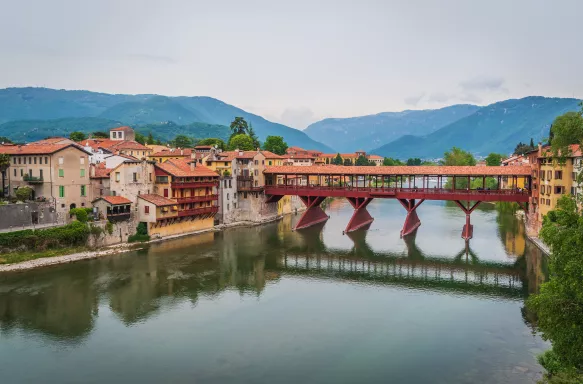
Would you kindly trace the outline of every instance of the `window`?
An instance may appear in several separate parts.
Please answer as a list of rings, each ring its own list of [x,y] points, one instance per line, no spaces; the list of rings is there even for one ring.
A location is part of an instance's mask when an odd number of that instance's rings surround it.
[[[232,188],[232,181],[233,180],[229,179],[229,188]]]
[[[144,208],[144,212],[145,214],[149,214],[149,208],[151,208],[147,205],[145,205]]]
[[[58,176],[60,177],[64,177],[64,169],[59,169],[58,172]]]
[[[225,178],[224,183],[224,188],[227,188],[227,181]]]
[[[23,157],[23,164],[26,164],[26,157]]]
[[[548,170],[550,171],[547,171],[547,179],[550,180],[552,179],[552,171]]]
[[[64,164],[64,159],[63,157],[59,157],[58,162],[59,166],[60,165]]]
[[[85,185],[81,185],[80,188],[81,195],[82,197],[86,196],[86,187]]]
[[[163,191],[163,196],[167,198],[169,195],[169,191],[166,187]]]
[[[229,204],[227,204],[227,210],[231,209],[230,208]]]
[[[15,166],[17,161],[16,157],[13,157],[13,163]]]
[[[554,193],[557,194],[564,194],[564,190],[565,190],[563,186],[555,186],[555,190]]]
[[[156,182],[159,183],[168,183],[168,176],[156,176]]]
[[[23,174],[23,170],[21,167],[20,171],[20,175],[22,178]]]
[[[59,186],[59,197],[61,198],[65,197],[65,187],[63,186]]]
[[[130,155],[133,156],[133,151],[130,151]]]
[[[116,191],[114,190],[115,191],[111,191],[112,195],[112,196],[116,196]]]
[[[43,179],[43,171],[41,168],[39,171],[39,176],[42,181]]]
[[[265,165],[265,160],[262,160],[262,165]]]
[[[18,170],[14,169],[14,177],[18,176],[17,175],[17,171]]]
[[[30,178],[34,177],[33,176],[33,170],[31,169],[30,168],[28,173]]]
[[[152,174],[150,171],[149,176],[149,180],[151,183],[152,179]]]
[[[134,172],[133,175],[133,182],[137,182],[138,181],[138,177],[136,172]]]
[[[32,164],[32,160],[30,156],[28,159],[29,164]]]
[[[85,177],[85,169],[83,168],[81,169],[80,170],[80,177],[83,178]]]
[[[18,164],[21,164],[21,159],[19,156],[18,160]]]
[[[268,161],[268,165],[271,166],[272,165],[272,161],[270,161],[272,160]]]
[[[576,187],[571,187],[571,189],[570,194],[572,195],[576,195]]]
[[[80,157],[80,164],[83,165],[85,164],[85,158],[84,157]]]
[[[255,176],[258,176],[258,170],[255,170],[254,173]]]
[[[258,160],[254,160],[254,164],[257,165],[258,165]]]
[[[120,172],[116,172],[115,175],[115,181],[118,182],[120,181]]]
[[[562,178],[562,171],[555,171],[555,179],[561,180]]]
[[[48,157],[45,157],[44,159],[45,161],[45,165],[48,164]]]
[[[236,202],[234,202],[233,205],[234,209],[236,209]]]
[[[577,174],[576,172],[572,172],[572,180],[576,180],[577,178]]]
[[[229,193],[228,192],[226,196],[227,198],[228,201],[230,197]]]
[[[230,164],[228,162],[224,162],[224,165],[227,166]]]
[[[34,164],[37,164],[37,157],[32,158],[34,159]]]

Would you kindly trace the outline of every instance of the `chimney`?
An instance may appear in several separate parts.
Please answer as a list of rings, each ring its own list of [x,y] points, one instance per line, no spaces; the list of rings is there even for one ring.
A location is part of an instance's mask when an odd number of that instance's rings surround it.
[[[180,151],[181,157],[184,153],[183,149],[182,148]]]
[[[190,170],[193,171],[194,171],[194,170],[196,166],[196,161],[192,161],[188,164],[190,164]]]

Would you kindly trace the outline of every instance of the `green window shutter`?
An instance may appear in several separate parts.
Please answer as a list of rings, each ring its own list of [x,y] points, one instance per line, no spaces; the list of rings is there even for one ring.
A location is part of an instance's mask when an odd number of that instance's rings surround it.
[[[82,185],[80,186],[81,190],[81,196],[85,196],[86,194],[85,185]]]
[[[80,177],[85,177],[85,169],[80,169]]]
[[[65,187],[63,186],[59,186],[59,197],[62,198],[65,196]]]
[[[60,176],[58,177],[64,177],[64,169],[59,169],[58,175]]]

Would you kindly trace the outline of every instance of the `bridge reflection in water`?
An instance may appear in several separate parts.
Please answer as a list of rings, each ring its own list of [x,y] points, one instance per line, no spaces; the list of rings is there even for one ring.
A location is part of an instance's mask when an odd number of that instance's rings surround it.
[[[537,250],[527,245],[524,253],[511,261],[500,263],[482,260],[470,247],[460,249],[456,256],[430,257],[417,247],[413,236],[403,239],[406,248],[404,252],[375,252],[366,241],[367,231],[358,231],[348,235],[353,246],[342,249],[326,246],[322,238],[322,226],[292,233],[293,218],[288,216],[279,222],[260,227],[235,229],[155,244],[141,251],[20,274],[0,276],[0,337],[4,332],[19,331],[39,333],[61,340],[80,341],[92,333],[99,313],[107,308],[125,325],[135,324],[175,308],[184,303],[196,304],[201,298],[212,300],[225,291],[235,291],[242,295],[258,296],[284,277],[300,276],[321,279],[335,279],[351,283],[390,286],[519,301],[536,289],[542,280],[543,263]]]

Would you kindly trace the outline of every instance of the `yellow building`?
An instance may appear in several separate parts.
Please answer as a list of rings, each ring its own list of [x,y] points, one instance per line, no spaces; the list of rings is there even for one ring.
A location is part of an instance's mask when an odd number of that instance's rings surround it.
[[[164,150],[152,153],[148,155],[148,159],[160,163],[162,163],[168,160],[190,159],[192,155],[192,149],[173,149],[175,148],[169,149],[167,148]]]
[[[563,194],[576,194],[576,190],[577,186],[576,181],[578,170],[578,166],[573,165],[580,164],[581,152],[578,145],[571,145],[571,153],[567,158],[564,164],[560,164],[557,159],[552,157],[552,153],[548,149],[544,151],[539,159],[539,199],[538,203],[540,218],[544,217],[549,211],[555,209],[557,201]]]

